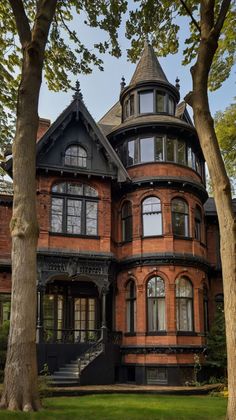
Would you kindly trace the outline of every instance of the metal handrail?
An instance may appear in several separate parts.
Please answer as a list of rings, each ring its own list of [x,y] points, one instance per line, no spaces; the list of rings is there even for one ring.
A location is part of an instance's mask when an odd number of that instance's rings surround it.
[[[93,355],[98,352],[99,352],[100,355],[103,351],[104,353],[104,347],[105,349],[104,343],[102,338],[100,338],[97,342],[92,345],[83,353],[82,353],[78,359],[78,371],[79,377],[81,373],[81,369],[82,361],[86,359],[90,362],[95,359],[98,355],[96,356]]]

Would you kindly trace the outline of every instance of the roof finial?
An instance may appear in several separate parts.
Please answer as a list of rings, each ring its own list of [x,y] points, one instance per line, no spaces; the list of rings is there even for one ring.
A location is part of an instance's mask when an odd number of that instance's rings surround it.
[[[124,76],[122,76],[120,85],[121,87],[121,93],[124,89],[126,84]]]
[[[179,92],[180,89],[180,83],[179,85],[180,79],[179,81],[178,75],[175,81],[176,82],[175,86]]]
[[[83,100],[83,96],[80,89],[80,83],[77,79],[75,86],[75,88],[72,88],[75,92],[73,96],[73,99],[78,99]]]

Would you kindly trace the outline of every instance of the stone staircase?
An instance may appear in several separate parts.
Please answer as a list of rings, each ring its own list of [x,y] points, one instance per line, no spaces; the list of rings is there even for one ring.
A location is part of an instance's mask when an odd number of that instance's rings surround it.
[[[80,378],[85,368],[104,352],[104,345],[102,340],[99,341],[92,345],[86,352],[79,356],[78,360],[73,360],[69,363],[62,367],[57,371],[56,371],[49,377],[51,386],[67,386],[69,387],[74,386],[78,386],[80,383]]]

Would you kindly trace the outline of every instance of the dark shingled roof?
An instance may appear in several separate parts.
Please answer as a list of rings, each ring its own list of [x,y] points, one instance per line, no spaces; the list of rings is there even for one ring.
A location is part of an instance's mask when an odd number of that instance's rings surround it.
[[[152,46],[146,41],[142,55],[130,82],[130,85],[137,84],[137,83],[149,80],[154,80],[163,81],[169,83],[162,68],[156,56]]]
[[[0,195],[13,195],[13,183],[5,180],[3,179],[1,179],[0,182]]]
[[[204,205],[204,208],[207,216],[213,216],[217,214],[216,209],[214,198],[211,197],[210,196]],[[236,214],[236,198],[233,198],[232,203],[233,201],[233,209]]]

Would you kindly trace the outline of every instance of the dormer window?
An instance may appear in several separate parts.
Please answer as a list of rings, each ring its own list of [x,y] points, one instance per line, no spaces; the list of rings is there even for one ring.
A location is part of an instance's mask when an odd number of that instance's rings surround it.
[[[76,167],[85,168],[87,167],[87,154],[86,150],[82,147],[78,145],[72,145],[67,148],[65,154],[65,165]]]

